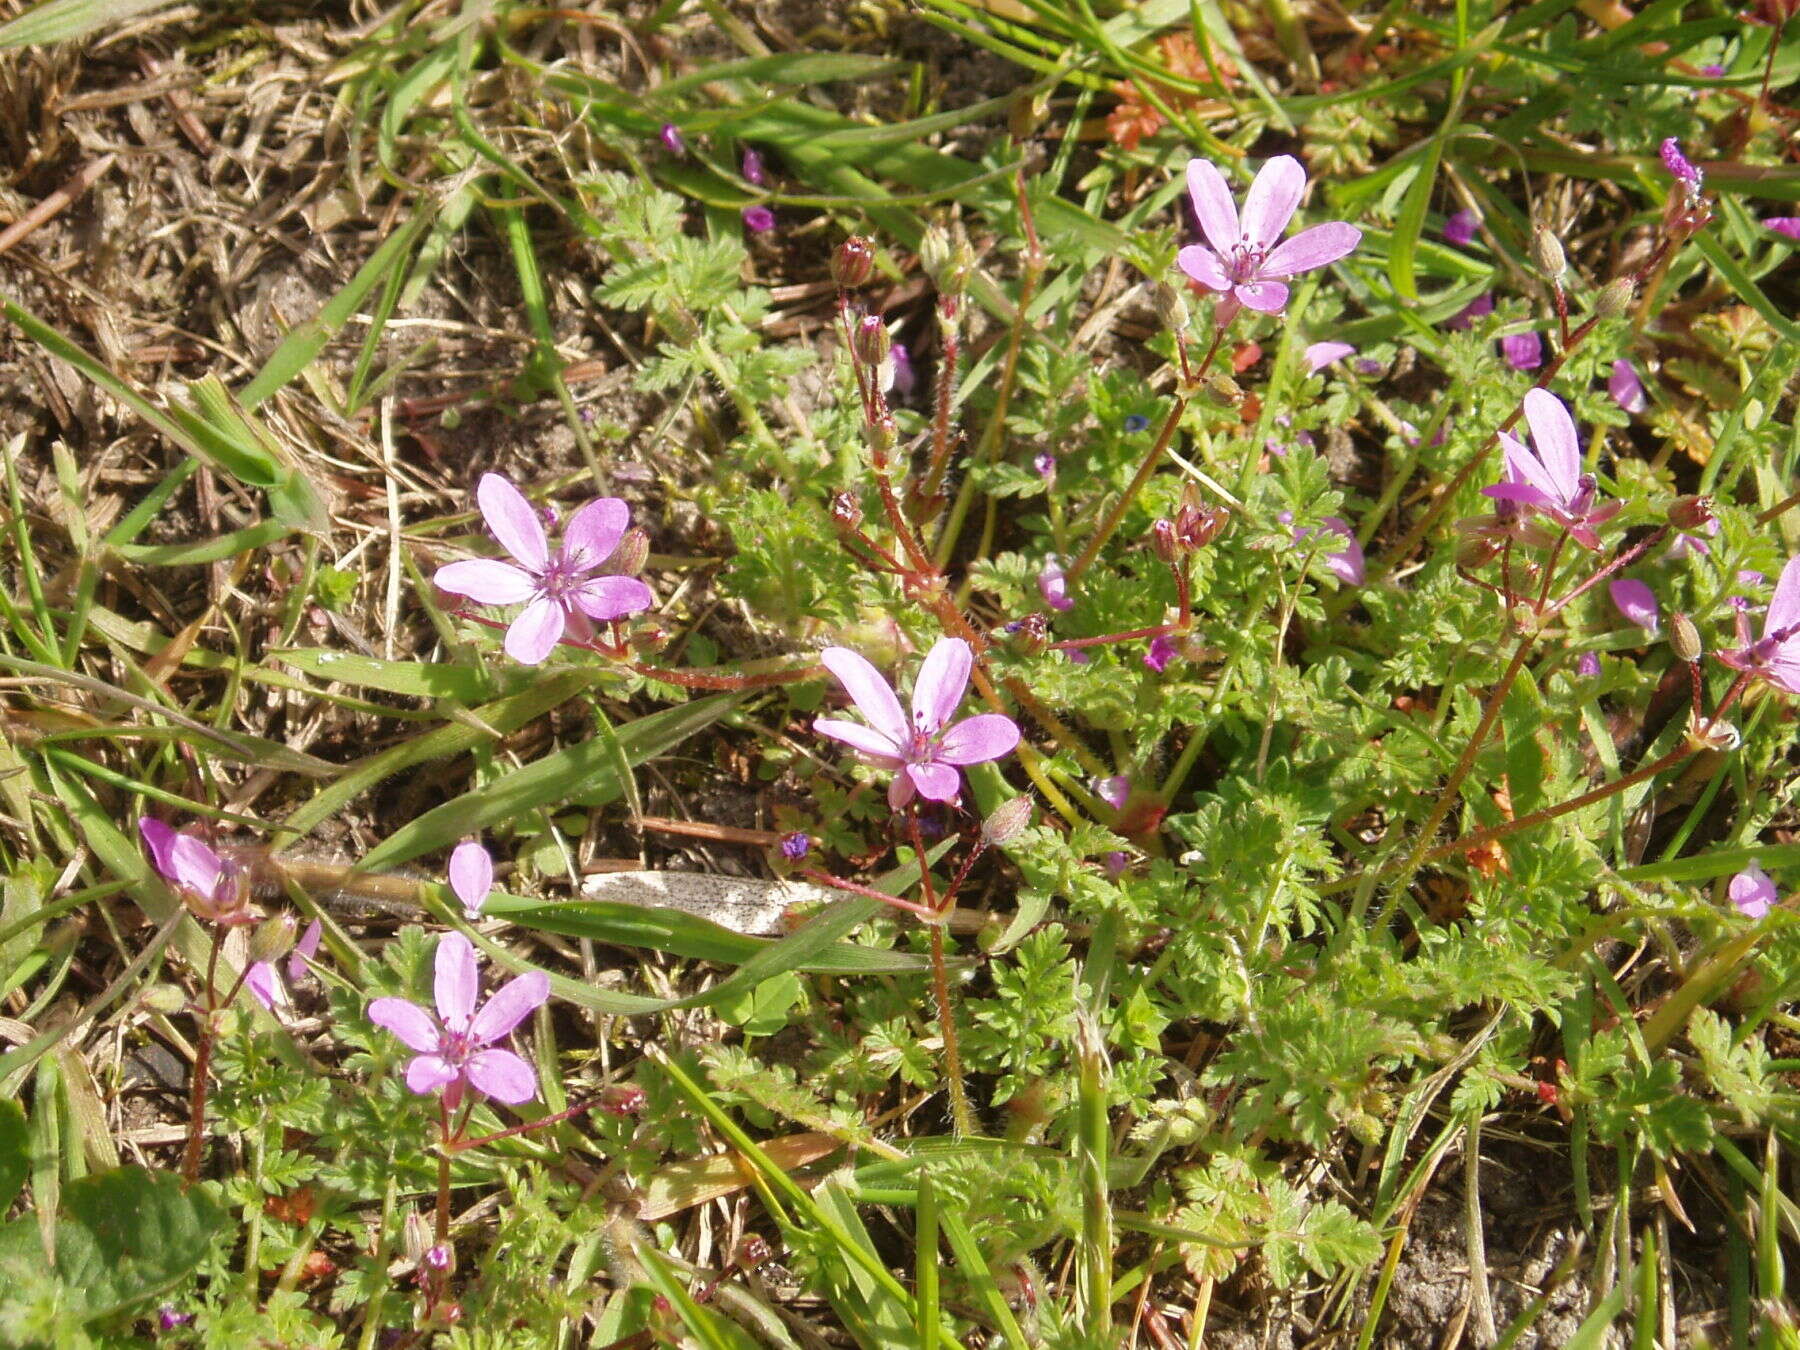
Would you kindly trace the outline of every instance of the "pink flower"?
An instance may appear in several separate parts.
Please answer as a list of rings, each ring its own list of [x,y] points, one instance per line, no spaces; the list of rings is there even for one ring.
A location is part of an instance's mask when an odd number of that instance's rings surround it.
[[[248,882],[236,863],[221,856],[197,837],[177,831],[151,816],[140,817],[139,830],[157,871],[170,885],[189,910],[200,918],[228,927],[255,923],[259,916],[250,909]]]
[[[494,871],[491,857],[481,844],[473,840],[464,840],[453,851],[447,869],[451,890],[464,905],[466,916],[471,923],[478,919],[492,889]]]
[[[272,962],[253,962],[245,972],[244,987],[267,1009],[273,1012],[291,1007],[287,988]],[[316,953],[322,936],[321,920],[313,919],[286,960],[287,981],[296,983],[307,974],[309,963]]]
[[[1683,185],[1690,196],[1698,194],[1703,184],[1704,178],[1703,172],[1685,157],[1676,138],[1670,137],[1663,141],[1660,148],[1660,154],[1665,167],[1672,176]]]
[[[660,127],[659,136],[662,143],[670,153],[680,156],[686,154],[686,143],[679,129],[672,123],[665,122]]]
[[[870,725],[834,718],[815,719],[814,730],[851,746],[869,763],[896,772],[887,797],[892,808],[898,810],[918,795],[932,801],[954,802],[961,789],[960,766],[996,760],[1014,751],[1021,737],[1015,722],[1001,714],[982,714],[950,724],[970,680],[974,654],[962,638],[941,638],[927,655],[914,684],[910,726],[893,689],[870,662],[854,651],[836,646],[822,651],[820,661],[843,686]]]
[[[1800,555],[1785,564],[1766,612],[1762,639],[1752,641],[1749,635],[1749,621],[1742,609],[1737,616],[1739,648],[1718,652],[1718,659],[1732,668],[1753,674],[1789,692],[1800,693]]]
[[[745,227],[753,233],[762,233],[774,229],[777,222],[775,214],[768,206],[754,205],[743,209],[742,216]]]
[[[1508,433],[1500,433],[1506,467],[1502,481],[1482,490],[1485,496],[1532,509],[1564,527],[1580,546],[1592,550],[1600,545],[1593,527],[1610,519],[1621,507],[1617,502],[1595,509],[1596,484],[1592,475],[1582,474],[1579,442],[1573,421],[1564,403],[1543,389],[1533,388],[1524,397],[1525,417],[1531,431],[1532,449]]]
[[[1328,532],[1338,534],[1347,541],[1347,547],[1338,552],[1325,555],[1326,566],[1345,584],[1354,586],[1363,584],[1366,572],[1366,560],[1361,546],[1349,524],[1339,516],[1324,517],[1320,525]],[[1293,541],[1300,542],[1313,532],[1310,528],[1297,528],[1293,530]],[[1284,524],[1292,524],[1293,512],[1283,511],[1277,518]]]
[[[1152,639],[1143,658],[1145,666],[1159,674],[1163,673],[1168,665],[1179,653],[1179,646],[1173,637],[1165,634]]]
[[[393,997],[377,999],[368,1006],[369,1020],[388,1030],[418,1054],[406,1068],[407,1087],[420,1095],[442,1090],[446,1106],[454,1110],[467,1087],[510,1105],[535,1099],[538,1090],[533,1067],[511,1050],[492,1048],[547,999],[551,990],[547,975],[536,970],[512,979],[476,1010],[479,981],[475,949],[461,933],[450,932],[439,939],[435,962],[435,1014],[407,1000]]]
[[[742,155],[742,176],[755,186],[762,187],[767,185],[767,175],[761,153],[753,148],[746,148]]]
[[[1442,235],[1445,242],[1458,246],[1465,246],[1474,240],[1481,220],[1473,210],[1464,209],[1456,212],[1447,219]]]
[[[1239,305],[1270,315],[1284,310],[1289,289],[1282,279],[1329,264],[1349,254],[1360,242],[1361,230],[1344,222],[1332,222],[1311,227],[1278,244],[1298,205],[1307,183],[1305,169],[1292,156],[1277,156],[1264,164],[1247,191],[1241,221],[1228,183],[1211,163],[1202,159],[1189,160],[1187,178],[1193,207],[1208,245],[1185,246],[1176,258],[1181,271],[1207,289],[1227,295],[1226,304],[1221,307],[1220,322],[1228,321]]]
[[[1455,315],[1444,322],[1444,327],[1453,331],[1462,331],[1471,327],[1476,320],[1492,313],[1496,305],[1490,293],[1484,293],[1471,302]]]
[[[1714,518],[1708,520],[1702,528],[1703,534],[1691,533],[1678,533],[1671,543],[1666,556],[1672,560],[1679,560],[1691,555],[1706,556],[1710,555],[1710,546],[1706,539],[1717,536],[1720,531],[1719,521]]]
[[[1755,860],[1747,868],[1734,875],[1728,885],[1728,896],[1732,904],[1746,917],[1754,920],[1763,918],[1779,897],[1775,884]]]
[[[1800,217],[1770,217],[1763,220],[1764,226],[1792,239],[1800,241]]]
[[[1122,775],[1093,780],[1090,785],[1094,795],[1115,811],[1122,810],[1128,801],[1132,785],[1128,777]]]
[[[1303,358],[1309,374],[1316,373],[1320,370],[1343,358],[1354,355],[1356,348],[1350,344],[1334,341],[1321,341],[1310,345],[1303,351]]]
[[[1583,678],[1595,678],[1601,673],[1601,665],[1598,655],[1593,652],[1583,652],[1577,660],[1577,674]]]
[[[654,601],[648,587],[635,577],[607,575],[600,571],[626,534],[630,508],[619,498],[600,498],[585,504],[567,520],[561,549],[551,553],[540,518],[517,488],[500,475],[488,473],[481,478],[476,494],[486,524],[515,562],[473,558],[439,568],[433,580],[440,589],[487,605],[526,605],[508,628],[503,648],[512,659],[531,666],[541,663],[569,629],[582,639],[591,634],[593,622],[609,622],[647,608]]]
[[[1536,369],[1542,364],[1542,340],[1535,331],[1501,337],[1500,342],[1503,357],[1511,368],[1520,371]]]
[[[1037,579],[1038,590],[1045,603],[1055,610],[1066,611],[1073,608],[1075,601],[1068,595],[1064,570],[1056,560],[1052,559],[1045,564]]]
[[[1649,404],[1641,380],[1630,361],[1622,358],[1614,361],[1608,383],[1608,392],[1620,408],[1628,413],[1635,414],[1645,411]]]
[[[1611,600],[1622,616],[1629,622],[1637,625],[1653,636],[1658,632],[1660,624],[1660,608],[1654,593],[1646,583],[1632,579],[1610,581],[1608,589]]]

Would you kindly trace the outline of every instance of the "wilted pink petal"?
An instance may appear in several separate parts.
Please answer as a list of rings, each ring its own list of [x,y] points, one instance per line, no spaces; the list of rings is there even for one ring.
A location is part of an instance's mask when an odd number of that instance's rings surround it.
[[[1309,374],[1315,373],[1336,361],[1355,354],[1356,348],[1349,344],[1336,341],[1321,341],[1310,345],[1303,351],[1303,358]]]
[[[1646,583],[1633,579],[1622,579],[1609,582],[1609,594],[1616,608],[1627,621],[1643,628],[1652,635],[1658,632],[1660,621],[1660,608],[1654,593]]]
[[[1669,137],[1662,142],[1660,152],[1662,160],[1669,173],[1691,193],[1697,193],[1703,184],[1703,173],[1683,155],[1677,138]]]
[[[684,154],[686,150],[685,142],[679,130],[674,124],[665,122],[660,129],[659,136],[666,149],[672,153],[678,155]]]
[[[243,985],[263,1007],[271,1012],[275,1011],[278,1005],[286,1002],[286,995],[273,965],[265,960],[251,964],[245,971]]]
[[[288,955],[286,967],[288,979],[296,982],[306,976],[311,961],[316,955],[322,936],[322,922],[315,917],[307,926],[293,951]]]
[[[1609,394],[1623,411],[1634,414],[1643,412],[1649,405],[1641,380],[1630,361],[1621,358],[1614,361],[1608,383]]]
[[[742,176],[753,185],[760,187],[767,185],[767,176],[761,154],[753,148],[746,148],[742,155]]]
[[[774,229],[777,223],[775,213],[765,205],[753,205],[743,209],[742,216],[744,225],[751,233],[763,233]]]
[[[1443,323],[1445,328],[1454,331],[1462,331],[1471,327],[1476,320],[1492,313],[1496,305],[1491,294],[1485,293],[1472,301],[1454,316]]]
[[[1152,639],[1143,658],[1144,664],[1155,673],[1162,674],[1169,663],[1179,652],[1178,645],[1173,638],[1167,635],[1160,635]]]
[[[1778,899],[1778,892],[1774,882],[1754,860],[1749,866],[1732,877],[1728,885],[1728,897],[1741,914],[1750,919],[1762,919]]]
[[[1347,522],[1335,515],[1323,519],[1322,523],[1325,528],[1338,534],[1346,541],[1346,547],[1340,551],[1327,554],[1325,560],[1330,570],[1346,585],[1359,586],[1365,581],[1365,559],[1363,550],[1353,531]]]
[[[1535,369],[1542,365],[1542,340],[1535,331],[1502,337],[1500,343],[1504,358],[1513,369],[1520,371]]]
[[[1067,594],[1066,577],[1063,569],[1055,560],[1048,561],[1038,575],[1037,584],[1042,599],[1052,608],[1059,611],[1066,611],[1073,608],[1075,601]]]

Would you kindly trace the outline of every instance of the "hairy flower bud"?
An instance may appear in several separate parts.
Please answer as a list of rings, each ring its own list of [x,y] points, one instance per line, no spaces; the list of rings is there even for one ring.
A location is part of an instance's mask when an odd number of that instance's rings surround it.
[[[1029,795],[1021,794],[1001,804],[984,821],[981,831],[981,842],[986,847],[999,846],[1013,839],[1032,823],[1033,805]]]
[[[1455,559],[1458,569],[1470,571],[1476,570],[1492,561],[1501,552],[1501,544],[1492,538],[1477,534],[1468,534],[1457,542]]]
[[[404,1259],[416,1266],[423,1264],[427,1252],[433,1244],[433,1227],[421,1212],[414,1210],[408,1212],[401,1225],[400,1252]]]
[[[843,241],[834,252],[831,263],[831,274],[836,286],[846,290],[859,288],[868,282],[873,272],[875,249],[873,242],[865,236],[853,235]]]
[[[1708,530],[1717,521],[1711,497],[1704,494],[1690,494],[1676,498],[1670,505],[1667,515],[1670,526],[1687,534]]]
[[[1234,407],[1240,406],[1245,400],[1244,392],[1234,379],[1222,372],[1214,372],[1207,378],[1207,386],[1214,395],[1222,401]]]
[[[297,922],[292,914],[284,912],[266,920],[257,927],[248,944],[248,953],[251,961],[273,963],[293,949],[297,936]]]
[[[897,439],[897,426],[891,414],[883,411],[878,417],[865,423],[865,437],[869,445],[874,461],[878,467],[885,467]]]
[[[1543,276],[1554,283],[1560,283],[1567,270],[1566,257],[1560,241],[1548,227],[1540,224],[1534,229],[1531,241],[1531,250],[1534,263]]]
[[[1669,637],[1670,646],[1676,657],[1684,662],[1693,663],[1699,659],[1704,649],[1697,627],[1689,616],[1681,612],[1675,612],[1670,618]]]
[[[598,1109],[605,1114],[622,1117],[636,1114],[643,1109],[647,1101],[647,1094],[643,1088],[634,1083],[617,1083],[605,1086],[599,1095]]]
[[[1224,508],[1195,500],[1184,500],[1173,521],[1177,540],[1184,549],[1194,551],[1207,546],[1221,531],[1229,519],[1229,514]]]
[[[1170,331],[1179,334],[1187,330],[1191,318],[1186,299],[1178,289],[1165,281],[1158,281],[1152,289],[1152,302],[1160,322]]]
[[[1636,284],[1631,277],[1616,277],[1601,289],[1594,301],[1594,313],[1603,318],[1618,318],[1628,312],[1635,298]]]
[[[834,528],[843,531],[853,531],[861,527],[864,516],[861,506],[854,494],[844,490],[834,495],[830,505],[830,516]]]
[[[138,995],[137,1001],[140,1006],[152,1012],[168,1016],[181,1012],[187,1005],[187,996],[178,986],[167,984],[152,984],[143,988]]]
[[[629,576],[634,576],[642,571],[648,560],[650,549],[649,535],[641,527],[628,529],[604,564],[598,569],[602,574]]]
[[[1045,616],[1040,613],[1030,615],[1022,619],[1004,626],[997,635],[1002,644],[1013,654],[1024,657],[1035,657],[1041,655],[1048,647],[1048,631]]]
[[[1158,559],[1167,564],[1173,565],[1183,556],[1184,550],[1178,540],[1174,523],[1167,519],[1158,519],[1152,525],[1150,535],[1151,546]]]
[[[921,267],[941,292],[951,296],[960,295],[965,289],[974,264],[973,251],[960,224],[954,224],[948,227],[939,222],[932,222],[922,236],[919,253]]]
[[[879,315],[865,313],[853,322],[851,330],[851,349],[855,359],[869,369],[878,370],[888,358],[891,348],[891,339],[885,324]]]

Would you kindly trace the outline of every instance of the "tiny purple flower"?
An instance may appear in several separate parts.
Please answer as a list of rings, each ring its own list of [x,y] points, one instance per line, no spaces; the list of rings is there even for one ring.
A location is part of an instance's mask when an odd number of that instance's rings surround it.
[[[1328,516],[1321,521],[1322,528],[1328,532],[1338,534],[1348,542],[1343,550],[1325,555],[1326,566],[1346,585],[1359,586],[1364,582],[1366,573],[1366,560],[1361,546],[1348,522],[1337,516]],[[1298,543],[1313,532],[1307,528],[1297,528],[1293,530],[1293,540]],[[1282,524],[1291,524],[1293,513],[1283,511],[1279,518]]]
[[[1379,375],[1384,372],[1385,366],[1382,361],[1372,358],[1359,358],[1354,364],[1357,373],[1366,377]]]
[[[746,148],[742,155],[742,176],[756,187],[766,187],[768,180],[766,171],[761,154],[755,148]]]
[[[1091,654],[1081,649],[1067,649],[1062,653],[1070,664],[1086,665],[1091,662]]]
[[[777,223],[774,212],[768,207],[763,205],[754,205],[744,208],[742,215],[744,225],[751,233],[763,233],[774,229]]]
[[[1701,67],[1699,71],[1700,75],[1707,78],[1719,78],[1725,75],[1727,69],[1721,64],[1708,64]]]
[[[1056,611],[1066,611],[1073,608],[1075,601],[1068,594],[1064,570],[1054,558],[1044,565],[1037,578],[1037,585],[1043,601]]]
[[[665,122],[661,125],[659,136],[662,143],[669,152],[678,156],[685,155],[687,147],[684,139],[678,128],[672,123]]]
[[[1092,780],[1090,786],[1095,796],[1115,811],[1122,810],[1129,799],[1131,788],[1130,778],[1120,775],[1111,777]]]
[[[156,869],[190,911],[201,918],[228,928],[257,922],[258,915],[249,907],[249,889],[247,879],[235,861],[223,857],[194,835],[183,833],[150,816],[139,818],[139,830]]]
[[[1135,434],[1148,429],[1150,420],[1145,414],[1128,414],[1123,421],[1123,430],[1128,434]]]
[[[1207,243],[1184,247],[1176,259],[1181,270],[1204,288],[1224,295],[1217,318],[1227,323],[1240,305],[1269,315],[1282,312],[1289,296],[1285,278],[1330,264],[1350,253],[1361,242],[1361,230],[1347,223],[1333,222],[1313,226],[1278,244],[1297,208],[1307,185],[1306,171],[1297,159],[1283,155],[1266,161],[1247,191],[1241,218],[1227,181],[1210,162],[1198,158],[1188,161],[1187,178],[1191,201]]]
[[[460,1104],[466,1087],[513,1106],[537,1097],[536,1073],[529,1063],[510,1050],[493,1048],[550,996],[549,977],[536,970],[510,980],[476,1010],[479,982],[476,952],[467,938],[454,931],[440,937],[435,958],[435,1017],[427,1009],[402,998],[380,998],[368,1005],[369,1020],[393,1033],[417,1054],[405,1071],[408,1088],[421,1095],[442,1091],[445,1105],[452,1110]]]
[[[1170,662],[1178,653],[1178,645],[1172,636],[1164,634],[1152,639],[1143,658],[1144,664],[1155,673],[1162,674]]]
[[[1349,344],[1336,341],[1321,341],[1310,345],[1303,351],[1303,358],[1309,374],[1315,373],[1337,361],[1355,354],[1356,348]]]
[[[1710,556],[1709,538],[1716,537],[1720,531],[1719,521],[1715,518],[1708,520],[1703,528],[1706,537],[1691,533],[1678,533],[1671,543],[1666,556],[1672,560],[1679,560],[1691,556]]]
[[[648,587],[638,578],[604,574],[601,570],[626,534],[630,516],[628,504],[618,498],[600,498],[585,504],[568,519],[561,549],[551,553],[540,518],[517,488],[502,476],[488,472],[481,478],[476,495],[486,524],[514,561],[473,559],[447,564],[433,578],[440,590],[465,596],[481,605],[526,605],[509,627],[503,644],[507,655],[524,665],[540,665],[569,629],[579,638],[591,636],[593,622],[608,622],[648,608],[654,599]]]
[[[867,659],[844,647],[830,647],[821,652],[821,662],[843,686],[870,725],[834,718],[815,719],[815,731],[848,744],[870,763],[896,772],[888,793],[889,806],[897,811],[919,796],[934,802],[956,802],[962,788],[959,767],[1003,758],[1017,747],[1020,737],[1018,726],[1003,714],[985,713],[950,724],[973,673],[973,652],[962,638],[941,638],[927,655],[913,686],[911,725],[890,685]]]
[[[1123,850],[1114,850],[1103,855],[1102,864],[1109,877],[1116,878],[1129,869],[1131,862],[1131,855]]]
[[[451,1253],[449,1247],[443,1244],[435,1244],[425,1250],[422,1258],[425,1265],[432,1270],[441,1272],[449,1269],[451,1262]]]
[[[157,1317],[159,1329],[165,1332],[174,1330],[193,1321],[194,1313],[184,1313],[177,1310],[174,1305],[165,1303],[160,1307]]]
[[[1471,243],[1477,234],[1480,218],[1473,210],[1462,209],[1451,215],[1446,221],[1442,235],[1444,241],[1458,247]]]
[[[807,833],[795,830],[783,836],[778,844],[783,857],[790,861],[799,861],[807,857],[811,849],[812,841]]]
[[[1601,672],[1601,665],[1599,657],[1595,652],[1582,652],[1577,661],[1576,668],[1578,676],[1585,679],[1597,678]]]
[[[1778,892],[1774,882],[1754,859],[1748,867],[1733,876],[1728,885],[1728,898],[1741,914],[1753,921],[1765,917],[1778,898]]]
[[[306,977],[319,946],[322,934],[321,920],[313,919],[286,960],[286,983],[271,961],[254,961],[245,971],[244,986],[263,1007],[273,1013],[279,1014],[291,1011],[292,1003],[287,986]]]
[[[1536,331],[1502,337],[1500,343],[1503,356],[1510,367],[1518,371],[1528,371],[1541,367],[1543,358],[1542,340]]]
[[[1054,455],[1047,451],[1038,453],[1033,460],[1033,468],[1040,477],[1048,483],[1055,480],[1057,469],[1057,461]]]
[[[463,904],[466,918],[472,923],[479,919],[493,887],[494,871],[492,859],[485,848],[476,840],[464,840],[453,850],[447,870],[451,890]]]
[[[1475,321],[1492,313],[1495,307],[1494,299],[1490,293],[1484,293],[1472,301],[1454,316],[1444,322],[1444,327],[1452,331],[1463,331],[1472,327]]]
[[[1795,556],[1785,565],[1768,606],[1761,639],[1752,641],[1749,632],[1749,622],[1745,611],[1740,609],[1737,616],[1739,648],[1718,652],[1718,659],[1732,668],[1752,674],[1792,693],[1800,693],[1800,556]]]
[[[1704,182],[1704,173],[1685,157],[1676,138],[1670,137],[1663,141],[1660,148],[1660,154],[1665,167],[1672,177],[1682,184],[1690,196],[1698,195]]]
[[[1764,226],[1788,238],[1800,241],[1800,217],[1769,217],[1763,221]]]
[[[1628,413],[1635,414],[1645,411],[1648,406],[1648,400],[1641,380],[1630,361],[1621,358],[1614,361],[1608,383],[1608,392],[1620,408]]]
[[[907,345],[895,340],[890,346],[888,357],[883,366],[884,387],[902,399],[912,394],[917,386],[917,373]]]
[[[1627,621],[1644,629],[1649,635],[1655,635],[1660,629],[1660,607],[1653,591],[1645,582],[1633,579],[1619,579],[1609,583],[1609,595],[1615,607]]]

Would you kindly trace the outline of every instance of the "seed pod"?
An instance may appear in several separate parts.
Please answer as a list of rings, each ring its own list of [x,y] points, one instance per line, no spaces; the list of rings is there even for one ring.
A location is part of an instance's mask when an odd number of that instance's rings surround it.
[[[891,348],[891,338],[880,315],[865,313],[853,323],[851,333],[851,348],[856,360],[870,369],[877,370],[887,361]]]
[[[865,436],[875,462],[879,466],[885,466],[897,439],[897,426],[891,414],[883,411],[878,417],[865,423]]]
[[[1179,334],[1185,332],[1189,324],[1190,316],[1186,299],[1179,290],[1168,282],[1157,282],[1152,291],[1152,301],[1160,322],[1172,332]]]
[[[1463,570],[1476,570],[1492,561],[1501,552],[1501,545],[1490,538],[1477,534],[1465,535],[1458,543],[1456,550],[1456,565]]]
[[[1206,503],[1184,501],[1173,520],[1177,540],[1186,550],[1193,551],[1205,547],[1218,535],[1230,518],[1226,509]]]
[[[1559,283],[1567,271],[1566,258],[1560,240],[1547,226],[1539,225],[1534,230],[1531,242],[1532,257],[1541,274],[1550,281]]]
[[[138,1005],[150,1011],[168,1016],[181,1012],[187,1005],[186,994],[177,986],[166,984],[153,984],[142,988],[137,998]]]
[[[847,290],[859,288],[868,282],[873,272],[875,250],[873,242],[865,236],[853,235],[843,241],[834,252],[831,263],[831,275],[838,288]]]
[[[1018,835],[1031,824],[1033,812],[1032,799],[1027,795],[1021,794],[1000,805],[984,821],[981,831],[981,840],[984,846],[993,847],[1006,843]]]
[[[1222,401],[1234,407],[1240,406],[1245,400],[1244,392],[1234,379],[1222,372],[1215,372],[1208,377],[1207,383],[1211,392]]]
[[[1041,655],[1048,647],[1047,622],[1042,614],[1033,614],[1006,626],[999,631],[998,638],[1011,653],[1023,657],[1035,657]]]
[[[264,921],[257,927],[248,944],[248,953],[251,961],[272,963],[284,956],[294,947],[297,935],[297,924],[292,914],[282,913]]]
[[[1698,629],[1689,616],[1680,611],[1671,615],[1669,635],[1670,647],[1679,660],[1689,663],[1698,661],[1704,649]]]
[[[622,537],[613,552],[599,570],[608,575],[634,576],[642,571],[648,560],[650,546],[649,535],[642,528],[632,527]]]
[[[1158,519],[1151,526],[1150,541],[1153,552],[1163,563],[1173,565],[1182,557],[1184,551],[1177,537],[1174,523],[1167,519]]]
[[[1617,277],[1605,285],[1594,300],[1594,313],[1603,319],[1620,317],[1628,312],[1635,298],[1636,284],[1630,277]]]
[[[960,224],[944,225],[935,222],[927,228],[921,240],[919,256],[922,268],[941,292],[950,296],[960,295],[965,289],[974,264],[973,250]]]

